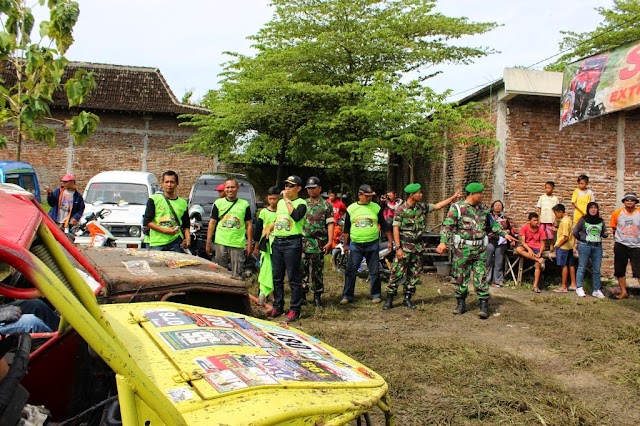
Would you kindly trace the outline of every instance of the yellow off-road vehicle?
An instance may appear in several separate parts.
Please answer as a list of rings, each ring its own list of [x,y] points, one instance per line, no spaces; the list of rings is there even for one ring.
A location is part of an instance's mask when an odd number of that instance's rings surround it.
[[[74,247],[27,193],[0,189],[0,263],[6,273],[0,287],[0,293],[9,298],[43,297],[61,316],[58,332],[47,334],[47,339],[29,355],[29,334],[11,338],[18,339],[9,370],[0,383],[0,425],[17,424],[17,415],[30,416],[31,424],[100,425],[333,425],[370,423],[369,414],[379,408],[382,414],[375,414],[388,425],[393,424],[385,380],[378,374],[337,350],[298,330],[243,314],[167,301],[98,304],[96,294],[104,290],[104,275]],[[32,288],[11,287],[18,273]],[[97,286],[93,291],[84,275],[88,275]]]

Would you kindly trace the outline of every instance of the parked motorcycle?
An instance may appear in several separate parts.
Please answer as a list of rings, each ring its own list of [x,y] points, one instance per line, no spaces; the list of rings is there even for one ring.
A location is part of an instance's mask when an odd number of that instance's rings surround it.
[[[87,233],[90,235],[89,247],[101,247],[105,246],[112,247],[116,247],[116,239],[107,227],[99,222],[105,219],[111,212],[111,210],[105,209],[101,209],[82,218],[80,222],[69,230],[73,239]]]
[[[189,209],[190,227],[190,246],[189,251],[191,255],[199,256],[204,258],[208,258],[204,250],[204,244],[200,244],[202,224],[203,217],[204,215],[204,211],[202,207],[198,205],[194,205]]]
[[[391,267],[395,254],[395,250],[389,250],[386,242],[380,242],[378,249],[378,256],[380,264],[379,268],[381,280],[386,281],[390,280],[390,273]],[[341,274],[345,274],[349,255],[345,253],[343,243],[341,242],[332,250],[333,265],[335,270]],[[359,267],[358,266],[357,276],[364,279],[368,278],[369,274],[369,270],[365,259],[363,259]]]

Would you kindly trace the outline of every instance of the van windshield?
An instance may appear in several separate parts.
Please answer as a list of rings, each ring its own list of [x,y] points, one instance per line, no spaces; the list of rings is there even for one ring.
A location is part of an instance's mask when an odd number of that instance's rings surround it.
[[[142,184],[124,183],[105,183],[101,182],[91,184],[86,192],[85,203],[93,203],[99,201],[106,204],[118,204],[124,201],[130,204],[137,205],[145,205],[149,197],[147,186]]]
[[[215,189],[215,185],[197,185],[194,191],[193,197],[192,204],[205,205],[211,205],[215,200],[219,198],[218,193]],[[252,205],[252,198],[250,188],[244,186],[240,186],[238,193],[238,197],[247,201]]]

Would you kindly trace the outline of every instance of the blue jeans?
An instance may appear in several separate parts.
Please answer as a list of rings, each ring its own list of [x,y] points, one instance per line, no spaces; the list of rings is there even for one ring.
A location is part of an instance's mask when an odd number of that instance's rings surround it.
[[[0,334],[4,334],[6,335],[20,333],[34,333],[53,332],[43,321],[33,314],[22,314],[18,321],[10,323],[0,323]]]
[[[271,257],[274,291],[274,308],[281,311],[284,311],[284,276],[286,271],[291,289],[290,310],[300,314],[301,306],[303,300],[302,279],[301,263],[302,251],[302,238],[298,237],[285,239],[276,237],[273,242],[271,248],[272,252]]]
[[[343,291],[343,298],[353,302],[358,268],[359,268],[363,258],[366,259],[367,266],[369,270],[370,290],[370,294],[372,298],[381,298],[381,284],[379,272],[380,263],[379,258],[379,243],[376,239],[375,241],[364,243],[358,243],[350,242],[349,247],[349,257],[345,273],[345,283]]]
[[[180,246],[183,240],[180,237],[175,240],[167,244],[158,246],[154,246],[150,247],[151,250],[160,251],[171,251],[180,253],[184,253],[184,251]]]
[[[601,265],[603,254],[603,250],[601,245],[593,245],[581,242],[578,242],[579,265],[577,269],[576,278],[576,286],[581,289],[583,280],[589,259],[591,259],[592,265],[593,292],[601,289]]]
[[[30,299],[28,300],[18,300],[11,303],[13,305],[19,306],[23,314],[32,314],[41,319],[47,327],[53,330],[57,330],[59,323],[59,317],[47,303],[40,299]]]

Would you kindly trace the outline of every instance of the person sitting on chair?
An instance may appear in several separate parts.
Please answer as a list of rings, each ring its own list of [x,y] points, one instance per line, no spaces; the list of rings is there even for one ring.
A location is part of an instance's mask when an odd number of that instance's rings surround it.
[[[545,265],[545,261],[542,257],[542,251],[543,243],[546,237],[544,230],[539,225],[539,215],[534,212],[528,213],[528,222],[521,227],[519,234],[519,243],[514,252],[523,257],[534,261],[535,263],[533,290],[536,293],[540,293],[539,284],[541,273]]]

